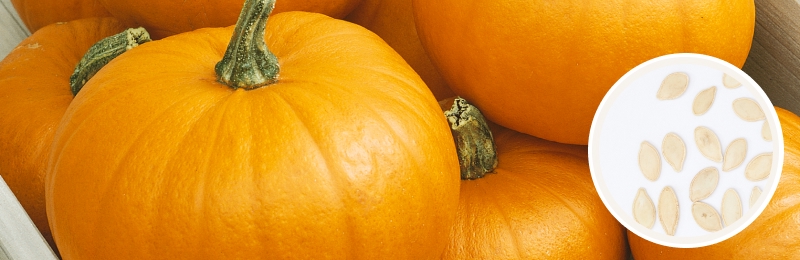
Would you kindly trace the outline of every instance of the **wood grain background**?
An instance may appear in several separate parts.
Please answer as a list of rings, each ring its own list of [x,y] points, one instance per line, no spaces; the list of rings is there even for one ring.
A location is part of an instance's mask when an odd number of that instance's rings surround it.
[[[756,0],[756,25],[752,47],[743,69],[752,78],[762,87],[774,105],[787,109],[796,114],[800,114],[800,0]]]

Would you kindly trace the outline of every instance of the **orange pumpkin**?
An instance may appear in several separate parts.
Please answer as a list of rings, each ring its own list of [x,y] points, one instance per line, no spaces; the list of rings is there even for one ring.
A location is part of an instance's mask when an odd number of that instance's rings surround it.
[[[22,20],[30,31],[34,32],[45,26],[58,22],[65,22],[83,18],[98,17],[108,17],[110,15],[100,3],[95,0],[10,0]]]
[[[51,25],[43,28],[21,42],[0,64],[0,124],[0,173],[46,240],[55,248],[45,212],[45,200],[44,183],[50,146],[60,120],[73,98],[70,88],[70,76],[81,58],[94,43],[103,38],[120,32],[124,29],[121,24],[112,18],[89,18],[70,22]]]
[[[438,100],[454,96],[453,92],[448,87],[429,59],[418,38],[413,16],[412,0],[363,0],[361,4],[347,16],[345,20],[361,25],[377,34],[400,54],[422,78]]]
[[[419,37],[433,63],[454,92],[480,107],[488,119],[506,127],[552,141],[574,144],[587,144],[592,119],[601,100],[613,84],[630,69],[652,58],[671,53],[690,52],[711,55],[727,61],[739,67],[743,65],[751,45],[755,20],[754,0],[711,0],[691,1],[673,0],[651,1],[636,0],[622,1],[589,0],[577,1],[541,1],[477,0],[465,2],[461,0],[414,0],[413,5]]]
[[[319,14],[287,11],[270,17],[265,30],[264,23],[273,1],[248,2],[237,27],[203,29],[147,43],[119,56],[97,73],[83,88],[70,105],[56,133],[46,183],[48,218],[64,259],[388,259],[431,259],[439,256],[444,248],[458,201],[458,162],[448,129],[438,104],[417,74],[397,54],[376,35],[359,26]]]
[[[767,259],[796,259],[800,254],[800,202],[800,148],[800,117],[786,110],[776,107],[784,138],[784,164],[778,187],[768,205],[759,217],[746,228],[736,235],[719,243],[701,248],[681,249],[662,246],[643,239],[632,233],[627,233],[632,253],[636,260],[663,259]]]
[[[461,182],[460,198],[456,223],[451,230],[450,242],[441,259],[624,259],[627,253],[624,227],[609,213],[595,190],[589,170],[586,147],[554,143],[497,126],[491,124],[491,134],[474,135],[482,130],[470,127],[470,117],[474,121],[483,120],[466,112],[456,117],[461,120],[450,120],[459,149],[462,166],[462,178],[478,178]],[[484,144],[477,135],[490,142],[493,135],[496,146],[496,168],[480,178],[480,173],[471,173],[477,168],[484,169],[492,167],[472,167],[463,165],[465,161],[476,162],[489,156],[492,145]]]
[[[184,0],[99,0],[112,15],[130,27],[141,26],[147,29],[155,40],[168,36],[207,27],[225,27],[235,24],[244,0],[196,0],[188,2]],[[275,13],[290,11],[302,11],[322,13],[335,18],[341,18],[347,15],[361,0],[281,0],[276,3]]]

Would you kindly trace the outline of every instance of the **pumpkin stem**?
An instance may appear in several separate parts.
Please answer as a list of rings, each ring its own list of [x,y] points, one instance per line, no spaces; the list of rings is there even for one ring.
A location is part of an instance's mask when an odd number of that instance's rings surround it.
[[[457,98],[440,101],[440,104],[444,110],[451,103],[450,109],[445,111],[444,114],[449,123],[457,150],[461,173],[461,178],[465,180],[471,180],[482,178],[485,174],[493,171],[498,163],[495,145],[492,134],[485,118],[477,108],[462,98],[456,97]]]
[[[275,0],[246,0],[237,22],[233,36],[221,61],[215,65],[215,71],[220,82],[234,89],[241,88],[252,90],[276,82],[279,70],[279,66],[277,58],[267,47],[264,39],[267,20],[275,5]]]
[[[79,62],[70,78],[70,89],[73,95],[76,95],[87,81],[96,74],[99,70],[113,59],[125,52],[144,43],[151,41],[149,34],[143,27],[137,28],[130,28],[118,34],[107,37],[99,41],[90,47],[86,53]]]

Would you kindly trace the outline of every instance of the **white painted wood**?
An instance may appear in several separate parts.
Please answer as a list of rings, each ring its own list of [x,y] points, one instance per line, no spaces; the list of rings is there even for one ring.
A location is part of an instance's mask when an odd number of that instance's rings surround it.
[[[0,0],[0,60],[1,60],[24,39],[28,37],[31,34],[21,21],[13,6],[9,0]],[[1,257],[0,260],[4,260]]]
[[[0,176],[0,260],[19,260],[34,259],[43,260],[58,259],[24,210],[3,179]]]

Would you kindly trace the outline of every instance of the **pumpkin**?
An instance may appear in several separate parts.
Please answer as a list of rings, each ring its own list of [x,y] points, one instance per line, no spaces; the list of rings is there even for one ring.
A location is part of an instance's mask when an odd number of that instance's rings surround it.
[[[56,22],[65,22],[83,18],[98,17],[108,17],[110,15],[100,3],[95,0],[10,0],[16,10],[20,18],[31,32],[35,32],[41,28]]]
[[[179,33],[207,27],[223,27],[235,24],[240,13],[244,0],[197,0],[188,2],[183,0],[98,0],[115,17],[130,27],[141,26],[147,29],[155,40]],[[287,11],[302,11],[322,13],[337,18],[341,18],[347,15],[357,5],[360,0],[281,0],[276,3],[275,13]]]
[[[517,132],[492,124],[487,127],[479,127],[486,124],[478,109],[457,98],[452,108],[447,112],[462,164],[462,178],[456,223],[451,229],[450,241],[441,259],[625,259],[627,252],[624,228],[607,210],[595,190],[589,170],[586,147],[555,143]]]
[[[429,59],[418,38],[413,17],[412,0],[363,0],[361,4],[357,7],[344,19],[365,27],[378,35],[383,39],[401,55],[421,77],[433,93],[437,100],[440,100],[454,96],[453,92],[448,87]]]
[[[46,240],[55,248],[45,212],[45,198],[44,185],[50,146],[60,120],[73,98],[70,88],[70,76],[81,58],[94,43],[108,36],[118,33],[124,29],[120,23],[112,18],[89,18],[47,26],[36,32],[22,42],[0,62],[0,122],[0,173]]]
[[[643,62],[665,54],[688,52],[711,55],[741,67],[746,59],[752,40],[755,18],[753,0],[649,1],[638,0],[622,1],[545,1],[477,0],[465,2],[461,0],[414,0],[413,5],[416,24],[420,40],[433,63],[454,93],[471,101],[482,110],[489,120],[517,131],[553,141],[572,144],[587,144],[592,119],[603,97],[614,83],[628,71]]]
[[[447,125],[436,101],[417,74],[376,35],[357,25],[315,13],[286,12],[267,17],[275,0],[247,1],[236,27],[201,29],[144,44],[121,55],[102,68],[83,88],[66,111],[54,138],[46,182],[47,211],[53,234],[65,259],[386,259],[432,259],[442,254],[458,201],[458,162]]]
[[[800,254],[800,199],[800,146],[800,117],[782,108],[776,107],[784,138],[784,165],[776,191],[765,209],[750,225],[734,236],[721,242],[706,247],[683,249],[662,246],[643,239],[632,233],[627,233],[632,253],[636,260],[662,259],[796,259]]]

